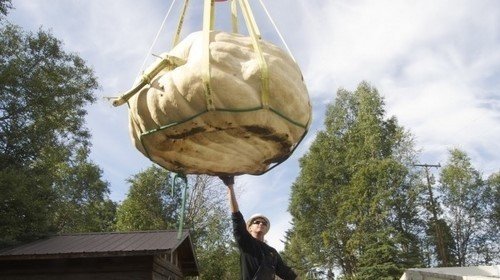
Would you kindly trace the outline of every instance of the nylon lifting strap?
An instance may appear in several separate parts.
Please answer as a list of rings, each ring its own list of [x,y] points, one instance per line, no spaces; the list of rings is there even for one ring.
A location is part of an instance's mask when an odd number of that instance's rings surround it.
[[[267,109],[269,109],[269,74],[267,64],[264,57],[259,41],[261,40],[261,35],[250,7],[248,0],[239,0],[247,27],[248,30],[252,39],[253,46],[258,58],[261,72],[261,80],[262,86],[261,90],[262,100],[262,106]]]
[[[236,0],[231,0],[231,10],[232,28],[232,32],[235,33],[239,33],[238,30],[238,17],[237,8],[237,4]]]
[[[204,46],[202,58],[202,79],[204,84],[207,107],[207,111],[215,111],[216,109],[213,100],[213,90],[211,84],[210,53],[210,32],[214,29],[215,11],[214,6],[215,0],[205,0],[204,5],[203,32],[203,42]],[[249,4],[247,0],[238,0],[243,14],[248,31],[252,40],[252,44],[258,60],[261,74],[261,100],[263,108],[269,109],[269,73],[267,64],[260,46],[261,35]],[[232,24],[233,32],[237,33],[237,11],[236,2],[232,0],[231,4]]]
[[[234,113],[255,111],[263,109],[265,104],[268,110],[296,126],[307,130],[310,120],[305,123],[301,123],[292,119],[286,115],[268,105],[269,95],[269,89],[267,65],[261,50],[259,42],[261,36],[247,0],[226,0],[231,2],[231,16],[233,33],[238,33],[238,21],[237,4],[239,3],[242,8],[247,26],[261,67],[261,79],[264,81],[262,87],[262,105],[258,107],[233,109],[229,108],[215,108],[214,110]],[[128,99],[145,87],[147,87],[152,79],[163,69],[172,70],[183,65],[187,62],[180,58],[167,55],[163,55],[160,60],[154,63],[147,73],[142,72],[142,76],[138,83],[131,89],[118,97],[112,97],[108,99],[113,100],[113,106],[119,106],[125,104],[129,105],[129,110],[131,110]],[[187,122],[210,111],[205,110],[196,113],[181,120],[169,123],[163,123],[156,127],[143,130],[137,120],[133,116],[131,119],[140,131],[140,141],[147,157],[152,161],[160,165],[152,159],[149,153],[148,148],[144,143],[145,138],[158,132]],[[213,29],[214,15],[214,1],[205,0],[205,10],[206,10],[204,23],[206,38],[205,36],[206,50],[205,64],[207,76],[205,78],[208,83],[208,89],[211,90],[210,85],[210,68],[209,45],[210,41],[209,32]],[[184,7],[180,17],[175,36],[173,42],[175,47],[179,40],[189,0],[184,0]],[[262,2],[259,0],[291,56],[293,57],[277,28]],[[173,0],[172,4],[169,9],[158,32],[157,37],[159,35],[175,1]],[[267,170],[260,174],[267,172],[273,169],[289,157],[288,156]],[[299,141],[293,148],[292,153],[303,139],[306,133],[304,133]],[[216,0],[220,2],[224,0]]]
[[[205,91],[205,95],[207,110],[214,111],[215,107],[213,103],[211,83],[210,58],[210,51],[209,47],[210,41],[210,31],[213,30],[214,20],[213,22],[214,12],[214,0],[205,0],[204,4],[203,27],[203,46],[202,61],[202,80],[204,85]]]
[[[261,98],[262,108],[269,109],[269,73],[267,64],[260,46],[261,35],[249,4],[247,0],[231,0],[231,11],[232,29],[233,33],[238,33],[238,25],[237,2],[242,10],[246,25],[251,38],[253,47],[259,63],[261,79]],[[207,111],[216,111],[213,101],[213,90],[211,84],[210,53],[210,32],[214,29],[215,13],[215,0],[204,0],[203,29],[203,44],[202,65],[201,74],[204,87]],[[143,86],[148,85],[158,72],[168,66],[170,70],[186,63],[178,58],[167,56],[163,58],[163,63],[157,63],[158,68],[156,68],[150,73],[143,73],[139,83],[126,93],[117,98],[113,98],[113,106],[119,106],[127,102],[129,98],[139,91]],[[178,44],[188,5],[190,0],[185,0],[173,40],[174,47]],[[163,22],[162,27],[172,8],[172,4]],[[157,35],[158,36],[161,28]]]
[[[188,5],[189,5],[189,0],[185,0],[179,20],[176,31],[174,35],[173,43],[173,47],[175,47],[178,43],[180,39],[180,36],[186,13]]]

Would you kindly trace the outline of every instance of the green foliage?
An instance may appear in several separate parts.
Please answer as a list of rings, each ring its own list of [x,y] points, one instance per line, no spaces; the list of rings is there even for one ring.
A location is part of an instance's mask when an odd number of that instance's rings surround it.
[[[491,196],[491,198],[494,204],[493,205],[492,211],[490,217],[492,229],[497,232],[500,232],[500,171],[489,176],[487,183],[492,191]]]
[[[152,166],[144,171],[134,176],[127,181],[131,184],[127,197],[118,208],[117,213],[117,218],[116,229],[120,231],[146,230],[175,229],[179,211],[181,204],[181,196],[180,185],[172,193],[172,184],[169,176],[170,172],[156,166]]]
[[[300,161],[301,173],[292,187],[292,195],[289,209],[293,217],[294,226],[293,233],[298,237],[292,237],[284,253],[288,256],[299,254],[303,257],[294,261],[301,269],[326,269],[334,267],[340,270],[346,280],[360,274],[365,279],[395,278],[400,276],[404,268],[419,266],[421,262],[418,233],[423,228],[416,209],[419,188],[413,188],[418,180],[418,175],[411,170],[411,165],[414,161],[415,153],[411,137],[402,127],[398,126],[396,118],[384,119],[384,102],[376,90],[363,81],[353,93],[342,89],[338,91],[335,103],[329,105],[325,119],[325,130],[318,133],[308,153]],[[387,257],[380,258],[380,253]]]
[[[401,275],[401,267],[398,266],[398,262],[397,256],[399,255],[398,250],[392,240],[387,238],[388,233],[381,231],[372,237],[376,237],[372,241],[367,243],[365,251],[361,256],[359,260],[359,268],[358,272],[353,279],[364,279],[368,280],[373,279],[397,279],[397,275]]]
[[[218,246],[208,250],[206,249],[197,250],[197,254],[200,267],[200,278],[210,280],[226,280],[239,279],[240,268],[239,265],[239,253],[235,245],[229,244],[225,246]]]
[[[285,248],[281,255],[284,261],[291,267],[293,267],[294,270],[298,275],[300,279],[309,279],[309,276],[315,269],[314,265],[310,265],[314,262],[309,255],[305,253],[305,248],[311,244],[307,237],[298,235],[293,229],[286,231],[285,242]],[[331,266],[327,268],[333,269],[335,267]]]
[[[186,216],[187,223],[192,230],[200,267],[200,277],[203,279],[235,279],[239,278],[239,253],[233,241],[232,232],[232,226],[227,206],[227,190],[218,178],[207,176],[193,176],[190,178],[190,189],[188,197],[188,210]]]
[[[97,82],[92,70],[86,66],[81,58],[74,54],[65,53],[62,48],[62,43],[56,39],[49,33],[41,30],[34,34],[22,32],[18,27],[8,24],[2,24],[0,31],[0,70],[0,89],[2,96],[0,103],[0,123],[1,133],[0,151],[3,155],[0,159],[0,168],[7,164],[21,166],[29,165],[55,153],[62,157],[70,155],[58,152],[60,147],[68,147],[70,151],[77,145],[89,145],[89,131],[84,127],[86,111],[85,106],[96,101],[93,92],[97,87]]]
[[[116,209],[116,204],[108,198],[109,192],[108,183],[101,180],[102,172],[96,165],[88,161],[89,151],[84,149],[77,150],[75,158],[58,166],[54,186],[54,190],[59,194],[57,199],[54,203],[53,223],[58,233],[91,232],[98,232],[111,231],[114,226],[114,221]]]
[[[105,221],[95,221],[101,213],[95,209],[103,207],[112,211],[113,207],[105,197],[108,193],[107,184],[101,181],[99,168],[87,161],[90,134],[85,125],[86,107],[95,101],[94,90],[99,86],[93,72],[78,55],[65,52],[61,42],[44,30],[33,33],[22,32],[21,28],[0,20],[0,112],[0,247],[37,238],[41,236],[59,231],[101,229],[107,228],[104,224],[109,223],[110,216],[103,217]],[[89,193],[101,192],[101,200],[84,202],[72,201],[76,194],[70,189],[76,186],[76,180],[72,181],[71,186],[62,186],[66,182],[62,174],[74,176],[80,168],[93,169],[94,177],[85,179],[88,187],[100,185]],[[78,217],[61,217],[67,209],[60,209],[59,207],[71,208],[72,213],[80,212]],[[1,1],[0,6],[3,9],[10,7],[10,1]],[[107,206],[88,206],[93,203],[103,203]],[[84,225],[92,220],[94,225]],[[94,226],[99,222],[102,226]]]
[[[486,254],[493,255],[498,255],[498,232],[491,232],[490,230],[495,221],[489,220],[493,217],[495,203],[493,199],[494,197],[493,184],[488,184],[482,180],[480,173],[473,167],[470,159],[465,152],[457,149],[452,149],[447,163],[443,168],[440,175],[440,182],[439,189],[444,212],[448,218],[448,222],[455,245],[454,255],[458,258],[456,265],[460,266],[482,264],[489,258],[482,259]],[[492,244],[491,251],[486,248],[483,244]]]
[[[430,244],[433,244],[433,252],[436,258],[437,266],[449,267],[450,266],[457,266],[456,245],[451,232],[451,229],[446,220],[437,218],[439,219],[429,218],[426,234]]]
[[[184,225],[184,229],[190,229],[194,241],[195,249],[198,259],[202,279],[235,279],[239,273],[239,260],[237,248],[232,244],[231,225],[225,200],[226,190],[216,178],[204,175],[188,176],[187,198]],[[126,198],[118,208],[116,228],[123,231],[142,230],[177,229],[181,205],[182,194],[181,185],[176,185],[172,190],[172,182],[173,174],[156,166],[153,166],[133,176],[129,181],[131,186]]]
[[[7,167],[0,170],[0,248],[16,244],[20,242],[26,242],[56,231],[54,227],[50,224],[51,204],[56,198],[56,194],[47,183],[41,181],[45,179],[40,170],[30,170],[31,173],[20,173],[19,169],[11,167]]]
[[[8,10],[12,8],[12,5],[11,0],[0,0],[0,18],[2,14],[3,15],[7,15],[8,11]]]

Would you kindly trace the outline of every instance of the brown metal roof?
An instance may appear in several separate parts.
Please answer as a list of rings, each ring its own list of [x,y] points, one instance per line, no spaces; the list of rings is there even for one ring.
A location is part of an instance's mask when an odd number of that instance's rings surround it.
[[[120,232],[106,233],[94,233],[72,234],[54,236],[13,248],[0,251],[0,259],[39,258],[69,257],[96,256],[102,256],[158,254],[171,252],[180,246],[183,242],[187,242],[186,246],[193,250],[188,231],[184,231],[180,239],[177,239],[178,231],[163,231]]]

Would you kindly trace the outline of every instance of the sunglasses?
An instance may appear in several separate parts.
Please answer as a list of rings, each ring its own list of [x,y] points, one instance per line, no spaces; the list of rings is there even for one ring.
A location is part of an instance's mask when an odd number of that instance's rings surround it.
[[[259,220],[256,220],[251,223],[254,224],[258,225],[259,224],[264,224],[262,225],[267,226],[267,222]]]

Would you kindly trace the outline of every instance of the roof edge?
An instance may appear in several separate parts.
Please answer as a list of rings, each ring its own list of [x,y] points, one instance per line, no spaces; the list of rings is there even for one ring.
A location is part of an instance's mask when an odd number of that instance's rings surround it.
[[[172,250],[143,250],[141,251],[128,251],[106,252],[93,252],[71,253],[49,254],[34,254],[12,255],[0,255],[0,261],[11,260],[30,260],[53,259],[76,258],[96,258],[115,257],[138,256],[152,256],[160,254],[170,254]]]

